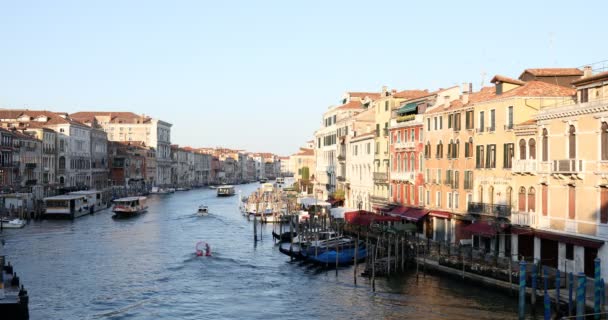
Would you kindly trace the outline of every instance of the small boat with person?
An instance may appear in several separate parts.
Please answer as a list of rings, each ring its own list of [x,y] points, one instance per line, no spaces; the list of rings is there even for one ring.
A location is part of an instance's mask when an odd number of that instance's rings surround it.
[[[224,185],[217,188],[217,196],[220,197],[224,197],[233,196],[235,195],[235,191],[234,186],[230,185]]]
[[[200,216],[207,216],[209,214],[208,207],[205,205],[200,205],[198,209],[197,215]]]
[[[147,210],[146,201],[147,198],[142,196],[138,196],[134,197],[130,197],[122,198],[114,200],[114,206],[111,210],[115,213],[114,217],[119,218],[123,218],[132,217],[143,213]]]

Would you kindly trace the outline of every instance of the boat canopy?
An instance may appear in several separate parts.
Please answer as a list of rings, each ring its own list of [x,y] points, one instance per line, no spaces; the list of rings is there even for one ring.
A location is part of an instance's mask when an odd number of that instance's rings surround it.
[[[345,212],[357,211],[357,209],[347,208],[342,207],[338,207],[336,208],[332,208],[330,209],[330,213],[333,218],[340,218],[344,219],[345,215]]]
[[[331,206],[331,204],[327,202],[310,197],[306,197],[304,198],[299,198],[297,199],[297,203],[300,204],[307,206],[311,206],[315,205],[320,206]]]

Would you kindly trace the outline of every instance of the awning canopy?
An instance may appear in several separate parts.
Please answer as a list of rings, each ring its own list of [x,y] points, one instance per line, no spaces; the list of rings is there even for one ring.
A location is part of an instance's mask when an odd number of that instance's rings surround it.
[[[491,222],[477,222],[463,228],[464,231],[472,232],[471,233],[489,237],[494,236],[500,231],[506,228],[506,226],[502,224],[495,224]]]
[[[404,114],[414,112],[417,110],[417,102],[412,102],[406,104],[397,110],[397,113],[400,114]]]
[[[534,235],[542,239],[552,240],[573,245],[594,248],[600,248],[604,243],[604,241],[595,239],[579,237],[580,236],[569,235],[536,229],[534,231]]]
[[[433,216],[447,219],[451,218],[451,214],[450,212],[442,211],[430,211],[429,214],[431,216]]]
[[[428,214],[428,210],[417,208],[400,206],[394,209],[387,214],[389,214],[396,217],[410,221],[417,222],[421,219]]]
[[[365,211],[353,211],[349,212],[345,212],[344,215],[346,221],[351,224],[355,225],[368,226],[373,223],[385,222],[394,221],[400,221],[400,219],[396,217],[379,215],[371,212]]]
[[[357,211],[357,209],[347,208],[342,207],[338,207],[336,208],[332,208],[330,209],[330,213],[333,218],[345,218],[345,213],[348,212]]]
[[[331,204],[327,202],[310,197],[307,197],[303,198],[299,198],[297,199],[297,203],[307,206],[311,206],[315,205],[320,206],[331,206]]]
[[[387,212],[391,210],[391,207],[387,205],[374,205],[372,208],[375,210],[385,212]]]

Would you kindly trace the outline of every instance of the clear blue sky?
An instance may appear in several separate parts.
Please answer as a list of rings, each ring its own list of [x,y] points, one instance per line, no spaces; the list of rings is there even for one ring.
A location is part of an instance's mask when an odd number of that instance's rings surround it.
[[[173,123],[172,141],[181,145],[230,147],[287,154],[295,152],[321,124],[321,114],[329,105],[337,103],[346,90],[378,91],[383,84],[395,89],[417,88],[435,89],[471,81],[478,90],[484,71],[486,84],[497,73],[515,77],[526,67],[579,66],[608,58],[608,43],[605,39],[605,2],[514,1],[501,3],[484,1],[422,1],[417,5],[402,1],[48,1],[16,1],[0,0],[0,108],[46,108],[53,111],[104,110],[123,110],[148,114]]]

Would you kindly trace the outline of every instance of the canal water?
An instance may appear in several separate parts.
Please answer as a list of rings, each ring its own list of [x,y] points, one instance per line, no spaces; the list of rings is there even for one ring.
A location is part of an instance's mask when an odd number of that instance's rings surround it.
[[[149,210],[146,214],[127,220],[113,220],[109,209],[71,221],[36,221],[19,230],[4,230],[1,236],[6,242],[4,250],[30,293],[30,319],[404,319],[503,319],[516,317],[517,298],[453,279],[431,275],[417,279],[412,272],[390,280],[378,279],[375,293],[371,291],[368,279],[360,277],[354,286],[352,267],[340,269],[337,276],[333,270],[327,271],[298,262],[292,262],[278,251],[271,238],[272,225],[264,226],[262,241],[253,246],[252,226],[237,208],[238,197],[217,198],[213,189],[199,189],[167,195],[153,195],[148,198]],[[212,257],[197,257],[194,252],[197,241],[210,243],[213,253]],[[211,213],[204,218],[194,214],[201,203],[208,205]],[[245,196],[260,185],[250,184],[235,187]]]

